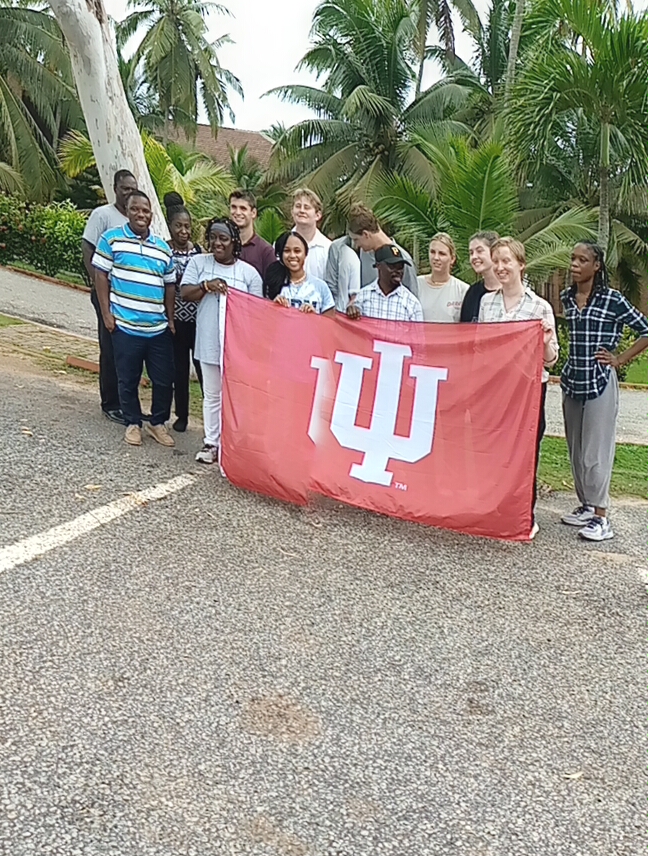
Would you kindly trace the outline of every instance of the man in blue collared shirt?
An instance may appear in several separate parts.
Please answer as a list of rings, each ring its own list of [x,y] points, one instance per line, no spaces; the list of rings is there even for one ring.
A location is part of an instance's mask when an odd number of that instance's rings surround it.
[[[152,210],[149,198],[142,191],[134,191],[128,199],[126,211],[129,221],[123,226],[108,230],[100,238],[92,262],[95,269],[95,286],[105,326],[112,336],[121,407],[127,425],[125,439],[130,445],[142,445],[142,416],[138,390],[145,363],[152,386],[152,412],[147,431],[159,444],[173,447],[175,443],[164,423],[169,419],[173,392],[174,369],[172,336],[174,332],[175,271],[170,247],[165,241],[151,233]]]

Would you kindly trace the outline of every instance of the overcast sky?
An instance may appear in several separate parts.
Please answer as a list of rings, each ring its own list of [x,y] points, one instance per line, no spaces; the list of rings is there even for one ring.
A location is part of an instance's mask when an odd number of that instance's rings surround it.
[[[245,100],[235,99],[236,126],[244,129],[261,130],[278,121],[290,124],[312,114],[307,110],[288,104],[273,96],[260,97],[271,88],[291,83],[312,83],[316,82],[305,72],[295,73],[295,67],[309,48],[309,34],[313,13],[320,0],[221,0],[232,12],[232,18],[213,18],[210,29],[216,36],[228,31],[236,43],[220,51],[220,62],[239,77],[243,84]],[[460,35],[461,27],[457,21],[457,52],[466,60],[471,59],[471,40]],[[475,0],[478,10],[487,9],[487,0]]]
[[[235,126],[242,129],[262,130],[280,121],[289,125],[309,115],[309,111],[282,102],[276,97],[261,97],[268,89],[291,83],[314,83],[306,73],[296,74],[295,67],[308,48],[308,38],[313,12],[319,0],[220,0],[231,11],[232,17],[213,15],[209,18],[210,35],[214,39],[228,32],[235,43],[222,49],[219,54],[221,64],[232,72],[241,80],[245,94],[244,101],[234,95],[232,103],[236,117]],[[459,22],[456,23],[457,52],[465,61],[471,58],[471,41],[462,34]],[[109,14],[118,19],[124,18],[127,0],[105,0]],[[476,0],[476,5],[481,14],[488,6],[488,0]],[[428,84],[434,80],[434,71],[430,69]]]

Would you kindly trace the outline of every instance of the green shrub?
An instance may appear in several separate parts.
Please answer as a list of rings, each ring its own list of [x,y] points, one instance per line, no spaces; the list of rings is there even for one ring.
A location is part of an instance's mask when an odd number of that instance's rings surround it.
[[[555,366],[550,369],[550,374],[560,376],[569,353],[569,330],[568,325],[565,319],[560,317],[556,319],[557,321],[557,331],[559,347],[559,358]],[[623,334],[618,347],[615,353],[621,353],[630,347],[637,338],[637,334],[629,328],[625,326]],[[628,367],[624,366],[616,370],[620,381],[624,381],[626,378]]]
[[[0,265],[15,262],[27,263],[51,277],[62,271],[85,276],[81,247],[81,240],[86,221],[85,215],[78,211],[69,201],[47,205],[27,204],[14,197],[0,194]]]
[[[25,233],[25,227],[27,215],[25,202],[10,196],[0,194],[0,264],[8,264],[14,261],[24,259],[27,247]]]

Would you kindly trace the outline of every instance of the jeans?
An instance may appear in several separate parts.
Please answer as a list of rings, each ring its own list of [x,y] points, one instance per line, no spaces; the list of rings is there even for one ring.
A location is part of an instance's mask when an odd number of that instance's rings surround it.
[[[112,337],[118,381],[121,407],[127,425],[142,425],[142,416],[138,390],[144,363],[152,386],[152,410],[150,424],[154,426],[165,423],[170,416],[173,393],[174,367],[172,334],[168,328],[155,336],[144,336],[127,333],[117,326]]]
[[[190,356],[194,352],[196,328],[196,322],[176,320],[175,325],[176,332],[173,341],[175,368],[175,415],[182,420],[187,421],[189,414],[189,396]],[[194,357],[193,361],[198,379],[202,387],[202,374],[200,364]]]
[[[92,289],[90,299],[97,315],[98,329],[98,336],[100,351],[99,368],[99,382],[102,411],[115,411],[120,409],[120,400],[113,348],[113,340],[104,323],[96,291]]]

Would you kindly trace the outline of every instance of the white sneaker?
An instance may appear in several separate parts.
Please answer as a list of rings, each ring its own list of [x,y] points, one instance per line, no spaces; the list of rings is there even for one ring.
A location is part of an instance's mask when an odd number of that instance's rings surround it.
[[[205,445],[195,456],[195,460],[207,464],[213,464],[218,462],[218,456],[219,450],[218,446]]]
[[[538,533],[540,529],[539,525],[536,520],[534,522],[529,536],[531,540],[535,539],[535,538]]]
[[[598,516],[593,516],[585,527],[578,532],[579,536],[587,540],[596,541],[601,541],[608,540],[614,537],[614,532],[607,518],[603,518]]]
[[[561,517],[561,521],[565,524],[575,526],[582,526],[588,523],[594,516],[594,508],[590,506],[585,506],[583,505],[576,508],[570,513],[565,514]]]

